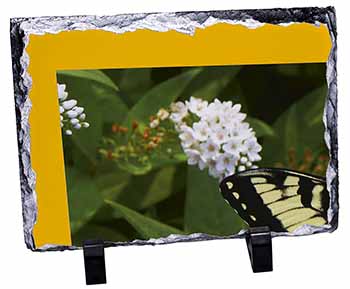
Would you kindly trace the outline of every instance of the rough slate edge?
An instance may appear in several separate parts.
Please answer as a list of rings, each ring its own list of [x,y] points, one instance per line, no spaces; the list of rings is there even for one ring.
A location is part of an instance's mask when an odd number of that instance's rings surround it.
[[[220,22],[245,25],[250,28],[256,28],[266,23],[286,25],[296,22],[304,22],[318,25],[322,23],[327,25],[331,38],[332,46],[327,65],[327,72],[328,94],[325,107],[323,120],[325,125],[325,141],[330,153],[330,160],[327,172],[327,187],[330,194],[330,207],[328,215],[331,224],[321,227],[316,227],[305,225],[293,233],[272,233],[273,237],[278,236],[293,236],[308,235],[323,232],[333,232],[338,226],[338,149],[337,126],[337,74],[336,70],[337,48],[336,39],[337,35],[335,11],[333,7],[320,8],[316,7],[305,8],[273,9],[195,12],[132,14],[128,14],[113,16],[78,16],[56,17],[20,18],[11,19],[11,40],[17,127],[22,201],[25,242],[28,248],[38,251],[67,250],[80,249],[75,246],[62,246],[50,244],[36,249],[32,232],[37,214],[37,206],[35,189],[35,174],[31,167],[29,125],[28,119],[31,107],[29,96],[29,91],[31,87],[31,79],[27,71],[29,58],[25,50],[29,40],[28,34],[56,33],[65,30],[76,30],[101,29],[121,33],[138,29],[150,29],[158,31],[165,31],[173,29],[183,33],[193,34],[197,28],[202,28]],[[164,238],[145,240],[135,240],[131,242],[106,242],[106,246],[150,245],[207,240],[241,238],[245,237],[245,231],[243,230],[232,236],[221,237],[198,233],[184,236],[172,235]],[[27,27],[34,28],[28,33]]]

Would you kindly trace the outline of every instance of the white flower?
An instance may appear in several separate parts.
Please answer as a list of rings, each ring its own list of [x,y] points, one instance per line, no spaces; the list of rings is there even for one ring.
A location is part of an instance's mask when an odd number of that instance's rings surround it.
[[[236,138],[231,138],[228,142],[223,145],[223,147],[222,147],[225,152],[230,154],[238,158],[240,157],[240,154],[244,148],[242,146],[242,142],[239,138],[235,137]]]
[[[208,159],[207,163],[208,167],[208,171],[209,175],[210,175],[216,178],[220,178],[222,177],[222,173],[220,172],[216,169],[217,163],[218,162],[214,159]]]
[[[187,105],[189,111],[197,115],[197,116],[201,116],[202,112],[207,108],[208,104],[208,102],[206,101],[201,100],[203,99],[192,97],[191,95],[190,100],[191,101],[186,101],[186,107]]]
[[[235,111],[237,110],[232,108],[233,104],[232,101],[225,101],[221,103],[223,104],[222,105],[224,112],[228,112],[233,110],[232,109],[234,110],[232,111],[239,112],[241,106],[240,104],[236,104],[235,107],[238,107],[238,111]]]
[[[170,118],[173,122],[178,123],[182,121],[184,117],[186,117],[188,114],[188,110],[186,106],[183,102],[175,102],[177,103],[172,103],[170,109],[171,107],[172,114],[171,112]]]
[[[206,141],[208,138],[210,131],[209,132],[209,127],[207,123],[203,121],[198,122],[193,124],[194,137],[199,141]]]
[[[248,123],[234,123],[228,128],[230,131],[230,136],[234,138],[241,139],[242,141],[249,138],[254,135],[254,134]]]
[[[193,133],[193,129],[185,125],[181,126],[181,132],[179,135],[179,139],[180,138],[182,142],[182,146],[186,148],[187,148],[191,147],[195,142],[196,144],[196,140],[194,137]]]
[[[229,174],[233,174],[235,171],[235,167],[237,164],[237,162],[238,158],[236,158],[230,154],[224,153],[218,156],[216,164],[216,168],[219,172],[223,172],[226,174],[227,171]]]
[[[255,137],[251,137],[253,138],[250,138],[244,142],[245,147],[245,151],[244,151],[247,155],[250,161],[253,162],[259,161],[261,160],[261,156],[258,154],[262,149],[262,148],[258,143],[256,138]]]
[[[72,135],[73,133],[72,128],[78,130],[82,128],[87,128],[91,125],[89,123],[84,121],[87,116],[83,113],[85,108],[77,106],[77,100],[73,99],[67,100],[68,96],[68,92],[65,91],[67,85],[63,84],[57,84],[59,104],[60,120],[60,125],[66,135]]]
[[[223,124],[223,117],[224,115],[222,109],[224,107],[220,107],[220,103],[221,104],[216,98],[213,103],[209,104],[207,108],[204,110],[202,114],[202,118],[207,121],[210,127],[215,127],[219,126]]]
[[[228,134],[227,132],[224,128],[220,127],[216,127],[212,132],[211,137],[215,143],[219,144],[219,145],[226,142],[228,139]]]
[[[151,121],[150,126],[151,128],[155,128],[158,127],[160,122],[159,123],[159,119],[153,119],[155,120]]]
[[[185,149],[185,152],[188,157],[187,161],[189,165],[194,165],[198,164],[201,160],[201,155],[199,151],[195,149]]]
[[[60,101],[64,101],[68,96],[68,93],[64,90],[66,89],[66,85],[64,84],[57,84],[58,93],[58,97]]]
[[[240,112],[241,106],[240,104],[235,104],[232,108],[232,110],[228,112],[230,113],[228,114],[231,119],[231,122],[241,122],[246,118],[246,114]]]
[[[162,108],[158,111],[157,116],[160,120],[164,120],[168,118],[169,116],[169,112],[163,108]]]
[[[210,139],[207,139],[209,140],[205,142],[200,144],[200,147],[203,153],[204,160],[205,159],[211,159],[216,157],[219,152],[220,147],[219,146],[219,145],[214,142]]]
[[[77,101],[73,99],[65,101],[64,101],[61,103],[62,107],[66,110],[70,110],[76,106],[77,105]]]

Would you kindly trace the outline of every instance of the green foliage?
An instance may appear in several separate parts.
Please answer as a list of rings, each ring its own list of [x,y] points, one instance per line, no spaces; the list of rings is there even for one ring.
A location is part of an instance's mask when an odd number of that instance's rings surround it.
[[[103,175],[91,176],[83,173],[76,169],[67,166],[68,175],[67,173],[67,186],[69,193],[70,221],[73,234],[92,218],[99,208],[101,208],[104,204],[104,199],[116,197],[128,183],[129,177],[124,171],[116,171],[107,175]]]
[[[210,101],[219,96],[221,92],[225,89],[233,78],[237,75],[240,70],[240,66],[234,67],[227,66],[217,67],[206,67],[202,69],[200,73],[196,75],[191,83],[187,86],[185,90],[182,94],[182,99],[188,99],[189,96],[192,96]]]
[[[107,205],[108,204],[128,221],[138,232],[144,239],[157,238],[170,236],[168,235],[172,234],[184,234],[184,232],[170,226],[162,223],[158,221],[145,216],[141,214],[122,205],[112,201],[106,200]]]
[[[160,107],[168,107],[179,96],[186,87],[193,79],[197,75],[201,72],[201,68],[193,68],[177,76],[163,82],[154,87],[145,94],[131,109],[128,114],[126,125],[130,127],[133,120],[136,120],[144,123],[149,121],[149,116],[156,114]]]
[[[327,90],[325,85],[314,90],[310,93],[306,95],[301,99],[290,106],[277,120],[274,124],[273,128],[277,136],[273,138],[267,138],[264,142],[263,158],[264,163],[268,163],[273,165],[277,163],[288,163],[289,151],[295,151],[297,160],[302,160],[306,149],[308,149],[313,152],[321,151],[325,149],[325,145],[323,140],[324,136],[324,127],[322,121],[325,99]]]
[[[249,117],[247,117],[246,120],[250,125],[253,129],[255,131],[256,137],[261,137],[265,136],[274,137],[275,135],[274,129],[269,125],[263,121],[255,118]]]
[[[189,232],[203,232],[215,235],[230,235],[236,233],[245,226],[241,219],[223,199],[219,190],[217,180],[209,176],[206,171],[201,171],[197,168],[192,166],[188,168],[187,185],[187,192],[185,210],[185,230]]]
[[[217,67],[159,68],[64,71],[57,72],[57,82],[66,84],[69,97],[78,101],[78,105],[84,107],[90,127],[73,132],[73,136],[63,136],[64,152],[72,238],[74,244],[79,245],[84,239],[95,238],[116,241],[165,237],[171,234],[186,234],[198,232],[221,236],[234,234],[247,226],[224,200],[218,188],[218,180],[208,176],[208,171],[200,171],[197,167],[188,166],[177,135],[167,138],[157,149],[146,154],[147,158],[140,160],[129,144],[133,131],[142,139],[145,129],[149,126],[150,116],[154,116],[160,108],[167,107],[174,101],[183,101],[193,96],[211,101],[216,98],[242,104],[242,111],[247,114],[247,121],[254,130],[263,148],[261,162],[257,165],[269,167],[281,164],[285,167],[290,167],[290,150],[295,150],[296,162],[303,161],[306,150],[310,150],[317,156],[326,151],[323,139],[324,128],[322,120],[326,92],[324,64],[293,64],[288,65],[228,66]],[[117,152],[109,150],[108,145],[132,149],[127,158],[112,158]],[[113,125],[121,126],[125,132],[113,132]],[[145,144],[160,131],[156,131],[145,139]],[[133,121],[137,121],[138,128],[133,128]],[[107,143],[112,139],[114,143]]]
[[[129,183],[121,193],[117,199],[120,203],[136,210],[146,209],[160,202],[169,197],[172,191],[173,179],[175,171],[175,167],[165,167],[146,174],[138,176],[132,176]]]

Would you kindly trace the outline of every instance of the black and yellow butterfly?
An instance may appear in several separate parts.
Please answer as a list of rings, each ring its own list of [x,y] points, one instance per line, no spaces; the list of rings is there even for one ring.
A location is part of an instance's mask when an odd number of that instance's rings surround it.
[[[279,232],[292,232],[296,229],[305,224],[320,226],[327,224],[327,212],[329,205],[329,194],[326,188],[326,182],[324,178],[285,169],[265,168],[259,168],[238,173],[223,179],[220,184],[220,188],[223,196],[246,223],[251,227],[258,226],[269,226],[272,231]]]

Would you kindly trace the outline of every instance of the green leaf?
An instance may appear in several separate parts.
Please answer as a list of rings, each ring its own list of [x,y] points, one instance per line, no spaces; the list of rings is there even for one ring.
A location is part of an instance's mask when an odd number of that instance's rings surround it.
[[[123,70],[122,76],[119,85],[121,92],[121,94],[125,102],[131,107],[140,100],[151,87],[152,83],[151,75],[152,69],[150,68],[138,68],[136,69],[127,69]]]
[[[110,87],[113,90],[117,91],[119,90],[118,86],[116,86],[114,82],[102,72],[98,70],[62,70],[58,71],[58,75],[65,76],[79,78],[90,81],[96,82],[104,86]]]
[[[220,93],[238,73],[240,70],[240,66],[225,66],[221,67],[204,67],[202,71],[194,78],[181,95],[182,95],[184,99],[189,99],[190,96],[192,96],[206,100],[210,101],[216,97],[218,97]]]
[[[158,172],[154,178],[152,183],[146,194],[144,196],[141,202],[140,207],[145,208],[152,206],[157,203],[166,199],[171,195],[173,182],[175,171],[175,167],[165,167]]]
[[[150,171],[152,170],[152,166],[150,162],[148,162],[142,163],[137,161],[133,161],[129,159],[130,160],[119,160],[118,159],[117,164],[120,169],[130,173],[130,174],[137,175],[144,175]]]
[[[144,95],[133,107],[129,112],[126,123],[129,127],[131,123],[134,119],[135,120],[143,122],[147,122],[150,116],[156,114],[159,109],[163,107],[165,108],[169,106],[172,102],[176,100],[177,98],[191,81],[194,77],[200,73],[201,68],[194,68],[179,75],[161,83],[155,86]]]
[[[170,196],[172,192],[173,181],[175,172],[175,166],[170,166],[168,167],[164,167],[157,170],[151,172],[146,175],[138,176],[133,176],[128,186],[120,193],[116,199],[119,203],[136,210],[144,209],[154,205],[162,201]]]
[[[270,136],[271,137],[275,136],[275,133],[273,128],[266,123],[256,118],[248,117],[246,119],[247,123],[248,122],[255,132],[256,137]]]
[[[131,107],[140,100],[151,87],[153,85],[152,74],[152,68],[128,68],[126,69],[104,69],[103,72],[116,84],[117,84],[120,90],[120,95],[124,102],[130,107]]]
[[[161,167],[163,167],[169,165],[173,165],[185,162],[187,161],[187,155],[182,152],[178,152],[174,150],[175,151],[172,155],[168,156],[164,154],[164,155],[153,156],[150,160],[152,164],[152,168],[155,169]]]
[[[104,201],[111,206],[115,210],[125,218],[131,226],[133,226],[135,230],[137,230],[140,235],[145,239],[166,237],[172,234],[183,234],[185,233],[175,228],[143,215],[116,202],[108,200]]]
[[[187,188],[187,192],[185,208],[185,231],[192,233],[197,232],[201,232],[213,235],[223,236],[237,233],[240,230],[246,226],[243,221],[225,201],[219,190],[218,180],[209,176],[207,170],[201,171],[196,167],[190,166],[188,167]]]
[[[273,126],[276,136],[277,137],[264,139],[262,154],[263,154],[263,160],[260,166],[275,166],[276,163],[288,163],[288,154],[291,149],[295,150],[297,160],[302,160],[304,155],[305,149],[309,149],[312,151],[318,151],[325,146],[324,139],[324,126],[322,120],[325,99],[327,90],[326,85],[319,88],[306,95],[300,100],[290,106],[288,110],[283,113],[276,121]]]
[[[99,208],[104,205],[104,200],[107,196],[109,198],[117,196],[127,184],[129,179],[128,175],[119,171],[108,175],[94,176],[82,173],[78,170],[72,167],[66,167],[66,176],[69,204],[70,220],[72,235],[87,222],[91,219]],[[109,182],[112,178],[114,182]]]
[[[98,225],[92,224],[89,223],[81,228],[76,232],[72,235],[72,243],[76,246],[81,246],[85,240],[92,239],[96,239],[108,241],[119,242],[123,242],[128,241],[128,238],[120,232],[111,228],[102,225]]]

